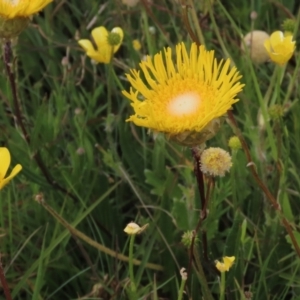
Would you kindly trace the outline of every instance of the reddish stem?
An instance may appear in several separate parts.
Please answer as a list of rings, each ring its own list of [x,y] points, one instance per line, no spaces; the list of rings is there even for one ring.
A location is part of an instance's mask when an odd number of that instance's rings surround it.
[[[4,271],[2,266],[1,257],[0,258],[0,281],[4,292],[5,298],[7,300],[12,300],[12,298],[8,284],[5,276]]]

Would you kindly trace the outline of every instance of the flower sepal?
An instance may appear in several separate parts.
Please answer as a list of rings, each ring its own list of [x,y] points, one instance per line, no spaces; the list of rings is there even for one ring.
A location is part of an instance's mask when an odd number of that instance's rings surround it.
[[[208,140],[215,136],[216,134],[219,130],[220,129],[223,122],[224,118],[220,117],[212,120],[199,132],[195,131],[184,131],[176,134],[166,133],[166,137],[169,139],[174,141],[179,144],[184,146],[193,147],[198,146],[204,143]]]
[[[0,15],[0,37],[6,39],[11,39],[17,37],[28,25],[31,19],[30,17],[21,17],[10,19],[2,18]]]

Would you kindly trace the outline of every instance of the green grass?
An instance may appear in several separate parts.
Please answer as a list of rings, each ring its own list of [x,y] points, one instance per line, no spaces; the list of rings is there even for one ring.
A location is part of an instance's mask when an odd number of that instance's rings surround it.
[[[153,5],[145,6],[145,0],[130,10],[119,1],[86,1],[56,1],[45,8],[21,34],[15,47],[18,95],[21,105],[23,122],[30,137],[30,143],[26,142],[16,121],[11,91],[2,61],[0,83],[0,145],[8,148],[12,156],[12,167],[19,162],[23,167],[22,172],[0,192],[0,243],[1,259],[9,287],[14,299],[177,299],[181,280],[180,267],[188,269],[190,251],[181,242],[182,233],[195,229],[200,213],[200,198],[193,170],[194,163],[190,149],[176,144],[160,134],[155,138],[145,129],[124,121],[133,113],[129,102],[120,91],[130,89],[124,73],[136,67],[144,55],[157,53],[165,46],[173,47],[182,40],[188,45],[192,42],[182,18],[183,7],[172,0],[152,1]],[[211,11],[203,15],[203,7],[195,0],[194,4],[200,27],[192,20],[192,6],[188,9],[192,29],[197,33],[201,33],[207,48],[215,50],[217,59],[230,57],[242,75],[245,86],[232,112],[246,141],[259,176],[278,202],[299,243],[300,187],[299,165],[300,161],[299,47],[285,68],[280,68],[269,62],[256,67],[239,49],[241,36],[254,28],[270,32],[281,29],[282,21],[293,15],[299,29],[300,16],[298,0],[215,1]],[[220,297],[219,277],[214,267],[214,261],[225,256],[236,256],[235,264],[226,275],[226,299],[247,299],[244,292],[251,291],[253,300],[278,299],[300,299],[300,259],[291,243],[281,219],[269,202],[252,175],[244,151],[240,149],[233,157],[233,167],[225,177],[216,178],[210,201],[208,217],[201,226],[199,233],[199,256],[210,291],[216,300]],[[118,25],[124,29],[124,40],[114,59],[112,67],[102,64],[94,65],[78,45],[76,37],[89,38],[91,29],[103,25],[110,29]],[[133,268],[138,297],[130,294],[129,263],[99,250],[99,244],[128,257],[129,237],[122,231],[131,220],[141,225],[150,224],[146,230],[135,238],[134,258],[141,262]],[[203,291],[195,270],[190,269],[183,299],[203,299]],[[209,147],[220,147],[228,151],[228,140],[235,132],[227,118],[219,133],[205,144]],[[276,103],[285,106],[285,115],[276,122],[270,118],[267,108]],[[66,221],[63,225],[35,200],[39,196]],[[138,53],[132,47],[132,39],[139,39],[143,46]],[[203,253],[202,232],[207,234],[207,259]],[[252,23],[249,16],[252,10],[258,11],[258,18]],[[153,270],[146,263],[151,263],[163,267],[163,271]],[[96,243],[91,245],[79,235],[78,231]],[[155,34],[149,33],[149,26],[155,27]],[[38,152],[43,166],[35,160]],[[294,37],[299,42],[299,33]]]

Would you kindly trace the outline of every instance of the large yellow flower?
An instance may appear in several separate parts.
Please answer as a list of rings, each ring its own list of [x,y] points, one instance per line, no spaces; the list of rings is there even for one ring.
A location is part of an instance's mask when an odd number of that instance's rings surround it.
[[[295,50],[295,41],[293,41],[293,37],[291,34],[285,35],[284,34],[284,33],[280,31],[273,32],[269,39],[264,42],[264,45],[272,61],[279,65],[284,65],[292,56]]]
[[[123,91],[124,95],[130,99],[135,112],[127,121],[133,121],[136,125],[146,127],[156,131],[162,132],[182,143],[188,145],[200,144],[214,135],[220,126],[218,118],[224,115],[238,99],[234,98],[244,85],[238,81],[241,77],[235,67],[230,70],[230,59],[218,63],[214,56],[214,51],[206,51],[204,46],[198,46],[193,42],[189,54],[183,42],[176,46],[176,63],[172,62],[172,48],[164,48],[165,60],[161,52],[152,58],[148,56],[140,65],[145,81],[141,77],[140,71],[132,70],[126,76],[132,86],[129,92]],[[196,135],[205,132],[204,136]]]
[[[22,170],[22,166],[19,164],[16,165],[13,169],[9,176],[5,178],[5,176],[9,167],[11,160],[10,154],[7,148],[3,147],[0,147],[0,190],[15,176]]]
[[[91,58],[97,62],[104,63],[108,64],[111,60],[113,54],[117,52],[122,42],[123,38],[123,30],[119,27],[114,27],[110,33],[107,31],[105,27],[101,26],[92,30],[92,36],[97,48],[95,49],[94,45],[90,41],[86,39],[82,39],[78,41],[79,45],[85,50],[87,55]]]
[[[26,28],[29,23],[31,19],[30,17],[44,8],[48,4],[53,0],[0,0],[0,38],[9,39],[13,38],[17,36]]]
[[[54,0],[0,0],[0,15],[2,18],[11,19],[19,17],[24,17],[26,18],[38,12],[43,9],[46,5],[53,1]]]

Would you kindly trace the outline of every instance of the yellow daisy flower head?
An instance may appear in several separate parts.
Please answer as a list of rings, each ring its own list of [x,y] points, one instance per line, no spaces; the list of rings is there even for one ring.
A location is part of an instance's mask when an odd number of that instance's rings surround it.
[[[270,38],[264,42],[264,45],[268,53],[271,60],[275,63],[279,65],[284,65],[292,56],[295,50],[295,42],[292,35],[284,35],[284,33],[280,31],[275,31],[275,32],[271,34]]]
[[[153,57],[149,56],[139,64],[144,78],[144,81],[139,70],[132,70],[126,76],[131,85],[130,91],[123,91],[124,95],[130,100],[135,113],[128,120],[139,126],[147,127],[155,131],[162,132],[171,138],[185,145],[192,146],[200,145],[215,134],[220,127],[220,118],[239,100],[234,97],[242,90],[243,85],[238,81],[241,77],[235,67],[230,70],[230,59],[218,63],[214,56],[214,51],[207,51],[204,46],[198,46],[193,42],[189,54],[183,42],[176,45],[176,63],[172,59],[172,51],[169,47],[164,49],[164,58],[161,51]]]
[[[13,38],[20,34],[20,33],[28,24],[32,15],[40,11],[53,0],[0,0],[0,38]]]
[[[5,178],[7,171],[10,165],[11,159],[10,153],[8,149],[4,147],[0,147],[0,190],[14,177],[22,170],[22,166],[19,164],[16,165],[13,169],[9,176]]]
[[[221,273],[226,271],[230,271],[229,270],[232,266],[235,260],[235,257],[234,256],[230,257],[225,256],[224,258],[223,256],[223,263],[218,261],[218,260],[215,261],[216,267]]]
[[[86,39],[82,39],[78,41],[79,45],[85,50],[87,55],[91,58],[97,62],[106,64],[110,63],[113,54],[117,52],[120,47],[122,43],[124,34],[122,28],[118,27],[113,28],[111,32],[108,32],[106,28],[102,26],[92,29],[92,37],[95,43],[96,49],[91,41]]]

